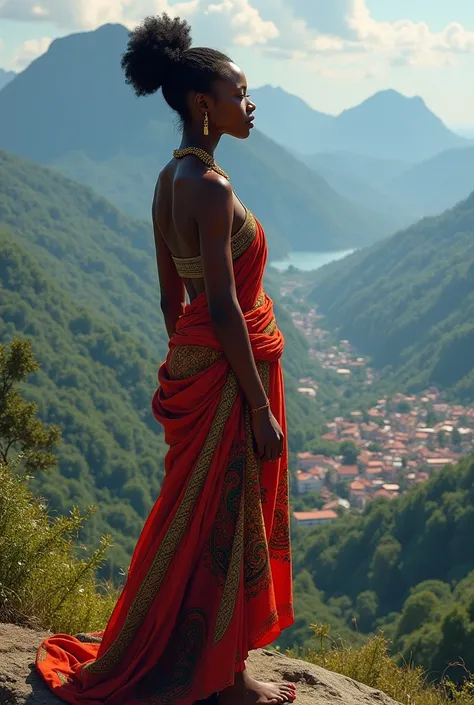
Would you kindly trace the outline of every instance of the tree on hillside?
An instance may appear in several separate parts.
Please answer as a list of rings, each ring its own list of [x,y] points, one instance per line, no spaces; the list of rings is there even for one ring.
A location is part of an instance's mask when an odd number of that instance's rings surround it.
[[[340,445],[339,452],[343,457],[343,461],[342,461],[344,465],[355,465],[359,454],[359,450],[353,441],[343,441]]]
[[[10,454],[21,452],[25,457],[24,467],[27,472],[35,472],[48,469],[56,465],[57,460],[52,451],[61,439],[60,429],[53,424],[47,428],[37,416],[38,408],[35,403],[25,401],[18,392],[18,386],[32,373],[37,371],[39,367],[34,358],[31,342],[14,338],[8,348],[4,345],[0,345],[0,460],[7,465]]]
[[[462,438],[460,433],[458,429],[454,427],[451,436],[451,440],[452,444],[455,448],[460,446],[462,442]]]
[[[445,431],[441,430],[439,430],[437,436],[438,440],[438,444],[440,448],[445,448],[447,445],[447,435]]]
[[[457,680],[466,674],[462,662],[467,670],[471,672],[474,666],[473,627],[469,620],[469,617],[464,607],[457,603],[448,613],[444,618],[441,624],[441,629],[442,637],[439,645],[437,654],[435,654],[433,661],[434,669],[441,673],[446,668],[447,664],[451,665],[449,672],[450,677]]]
[[[355,608],[358,625],[361,631],[366,633],[373,630],[375,619],[377,614],[378,604],[377,594],[373,591],[367,590],[359,594],[356,599]]]
[[[405,602],[397,630],[397,637],[411,633],[419,629],[426,623],[433,620],[436,614],[441,613],[441,603],[437,596],[430,591],[426,590],[409,596]]]

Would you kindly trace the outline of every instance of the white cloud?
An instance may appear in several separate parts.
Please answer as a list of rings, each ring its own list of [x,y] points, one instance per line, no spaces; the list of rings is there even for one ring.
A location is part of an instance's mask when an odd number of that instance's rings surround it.
[[[43,37],[37,40],[26,40],[17,50],[13,59],[13,70],[18,71],[23,69],[36,58],[46,52],[53,40],[49,37]]]
[[[51,21],[64,28],[79,29],[92,29],[107,22],[121,22],[131,27],[148,14],[155,14],[165,11],[172,15],[179,15],[192,20],[199,34],[206,33],[213,42],[236,44],[240,46],[252,46],[258,44],[263,44],[279,35],[279,31],[274,23],[261,17],[258,9],[248,0],[186,0],[178,2],[169,0],[0,0],[0,17],[19,20],[34,21]]]
[[[271,41],[266,48],[276,55],[290,56],[292,51],[318,62],[318,55],[325,54],[327,61],[339,53],[350,54],[355,62],[363,60],[361,54],[384,58],[393,63],[432,67],[454,63],[456,54],[465,53],[474,53],[474,32],[457,22],[450,23],[441,32],[433,32],[426,22],[416,22],[403,18],[393,22],[381,22],[374,19],[364,0],[254,0],[255,6],[266,13],[280,30],[276,48]]]
[[[263,44],[279,36],[279,31],[274,23],[263,19],[256,8],[251,5],[248,0],[220,0],[219,2],[201,3],[201,11],[206,19],[218,16],[230,33],[229,39],[238,46],[252,46],[258,44]]]
[[[453,21],[440,32],[434,32],[426,22],[416,22],[402,18],[394,22],[378,21],[373,17],[364,0],[0,0],[0,17],[21,20],[54,22],[62,29],[91,29],[107,22],[121,22],[130,27],[147,15],[164,11],[184,17],[192,23],[193,35],[198,43],[206,44],[231,51],[232,45],[259,48],[274,56],[286,57],[295,61],[332,62],[341,54],[352,56],[354,62],[372,61],[374,57],[393,65],[439,66],[452,63],[457,54],[474,52],[474,32]]]
[[[0,16],[11,19],[33,21],[52,21],[62,27],[71,28],[92,28],[107,22],[116,22],[121,20],[123,7],[129,0],[112,0],[0,0]]]
[[[457,52],[474,51],[474,32],[465,29],[461,24],[454,22],[450,23],[442,32],[433,33],[427,23],[407,20],[401,20],[394,22],[378,22],[374,20],[365,4],[365,0],[353,0],[352,12],[348,17],[348,24],[355,33],[358,40],[375,49],[379,48],[385,50],[394,52],[398,50],[419,52],[434,51],[444,51]]]

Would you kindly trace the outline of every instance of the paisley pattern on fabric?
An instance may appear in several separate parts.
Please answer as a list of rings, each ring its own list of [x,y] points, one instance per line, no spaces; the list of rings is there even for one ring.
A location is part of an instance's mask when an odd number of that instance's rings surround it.
[[[282,471],[279,479],[274,517],[269,543],[270,555],[271,559],[285,562],[289,562],[291,557],[290,548],[290,528],[289,505],[289,484],[288,469],[286,466]]]
[[[205,613],[199,609],[189,611],[181,617],[179,624],[175,628],[172,637],[164,654],[157,665],[148,672],[146,676],[139,684],[135,692],[136,697],[139,701],[148,705],[169,705],[185,698],[191,689],[201,652],[207,637],[208,627]]]
[[[232,552],[240,511],[245,469],[245,444],[241,442],[233,445],[231,456],[225,473],[221,497],[214,527],[205,547],[205,564],[215,577],[218,585],[223,588],[230,567]]]

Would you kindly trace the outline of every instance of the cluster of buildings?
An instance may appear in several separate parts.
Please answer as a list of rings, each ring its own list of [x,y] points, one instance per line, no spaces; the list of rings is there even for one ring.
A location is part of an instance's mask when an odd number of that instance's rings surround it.
[[[427,480],[433,472],[459,460],[462,455],[471,451],[474,444],[474,409],[447,403],[436,389],[432,388],[423,394],[411,396],[399,394],[392,399],[380,399],[374,407],[365,412],[355,411],[347,418],[339,417],[327,424],[327,432],[322,438],[339,446],[345,441],[352,441],[357,450],[355,462],[348,464],[341,455],[328,456],[306,452],[299,453],[295,478],[296,492],[300,497],[315,491],[323,502],[322,509],[293,512],[293,520],[299,527],[314,526],[335,520],[343,510],[351,509],[361,510],[375,498],[382,497],[391,500],[406,491],[410,486]],[[318,361],[323,368],[331,371],[348,380],[353,376],[361,386],[371,386],[379,376],[353,348],[348,340],[334,341],[328,332],[321,327],[322,316],[313,308],[306,309],[303,301],[299,300],[299,310],[291,311],[293,323],[308,340],[310,357]],[[310,397],[317,396],[317,384],[310,378],[300,380],[299,392]],[[282,296],[292,296],[298,288],[298,276],[293,280],[287,278],[281,288]]]
[[[296,491],[300,496],[315,491],[326,501],[321,510],[294,512],[293,518],[299,526],[312,526],[334,520],[340,507],[362,509],[374,498],[381,497],[391,500],[415,484],[427,480],[434,471],[458,460],[472,449],[474,440],[474,410],[442,401],[437,390],[431,389],[425,395],[407,396],[400,394],[390,400],[382,399],[368,412],[353,412],[348,419],[339,417],[327,425],[329,430],[322,438],[340,445],[343,441],[352,441],[357,450],[357,461],[353,464],[345,464],[339,454],[333,457],[305,452],[298,453],[295,477]],[[347,499],[343,503],[337,493],[343,485]]]
[[[376,374],[374,370],[367,365],[365,358],[355,353],[349,341],[345,340],[338,341],[338,345],[329,343],[329,332],[320,327],[320,322],[323,316],[317,313],[316,308],[311,308],[306,312],[291,312],[293,323],[308,340],[310,344],[309,354],[311,358],[318,361],[324,369],[331,370],[343,378],[348,378],[357,374],[362,384],[369,386],[373,384]]]

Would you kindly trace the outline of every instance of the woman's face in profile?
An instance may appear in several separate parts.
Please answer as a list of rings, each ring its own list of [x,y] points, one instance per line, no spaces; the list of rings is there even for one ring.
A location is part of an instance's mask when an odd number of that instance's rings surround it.
[[[217,79],[214,84],[212,108],[209,114],[213,127],[221,135],[226,134],[239,139],[244,139],[248,137],[253,125],[253,113],[256,107],[247,94],[247,80],[244,74],[236,64],[231,63],[229,74],[226,78]]]

